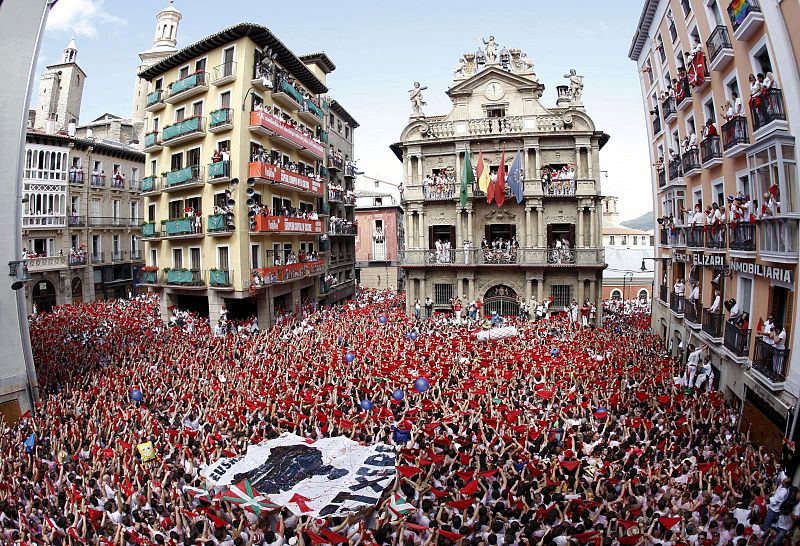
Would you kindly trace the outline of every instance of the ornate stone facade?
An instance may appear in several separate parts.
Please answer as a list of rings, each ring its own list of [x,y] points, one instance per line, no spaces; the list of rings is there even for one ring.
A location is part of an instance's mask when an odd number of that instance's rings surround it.
[[[540,101],[546,88],[533,71],[534,62],[518,49],[501,47],[492,38],[482,40],[487,49],[465,54],[454,71],[454,83],[447,92],[454,106],[448,115],[427,116],[419,110],[424,101],[412,93],[412,115],[393,150],[402,161],[404,186],[401,194],[406,223],[405,248],[400,259],[406,276],[408,310],[412,310],[415,299],[433,298],[437,309],[448,310],[451,297],[460,297],[465,304],[476,298],[504,299],[502,311],[514,309],[514,301],[554,297],[551,312],[560,310],[572,300],[590,299],[599,305],[604,264],[599,151],[610,137],[595,128],[582,103],[583,80],[575,70],[567,70],[571,86],[559,85],[557,107],[547,108]],[[503,204],[488,201],[502,162],[507,177],[516,163],[520,179],[518,195],[506,184]],[[490,180],[479,181],[481,157]],[[466,170],[467,154],[474,171]],[[502,240],[501,249],[491,247]],[[427,89],[417,83],[413,89]]]

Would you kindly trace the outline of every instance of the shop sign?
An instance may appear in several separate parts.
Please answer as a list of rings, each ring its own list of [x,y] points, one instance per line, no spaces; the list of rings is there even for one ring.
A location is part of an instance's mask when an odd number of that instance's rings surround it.
[[[789,284],[794,284],[793,275],[794,270],[771,266],[767,266],[750,262],[732,261],[731,267],[734,271],[761,277]]]

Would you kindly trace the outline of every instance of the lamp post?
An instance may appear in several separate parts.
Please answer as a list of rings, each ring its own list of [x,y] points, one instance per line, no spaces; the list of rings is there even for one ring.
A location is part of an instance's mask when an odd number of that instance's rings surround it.
[[[632,285],[633,277],[633,272],[629,271],[628,271],[624,273],[623,278],[623,302],[626,302],[628,300],[626,288],[626,282],[630,277],[630,282]]]

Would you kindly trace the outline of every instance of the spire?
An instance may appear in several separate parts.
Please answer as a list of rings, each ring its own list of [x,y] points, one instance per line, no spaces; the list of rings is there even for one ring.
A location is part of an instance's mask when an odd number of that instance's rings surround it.
[[[169,5],[157,14],[156,19],[157,21],[156,30],[153,42],[153,49],[158,50],[175,50],[177,43],[177,35],[179,22],[182,18],[181,12],[174,7],[174,0],[170,0]]]
[[[63,63],[75,63],[77,58],[77,48],[74,33],[72,37],[64,52]]]

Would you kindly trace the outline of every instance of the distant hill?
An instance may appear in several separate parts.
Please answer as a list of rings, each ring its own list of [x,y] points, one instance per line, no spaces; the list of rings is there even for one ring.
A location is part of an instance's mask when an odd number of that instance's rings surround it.
[[[621,222],[621,225],[634,229],[640,229],[638,230],[648,231],[654,229],[654,213],[651,211],[637,218]]]

